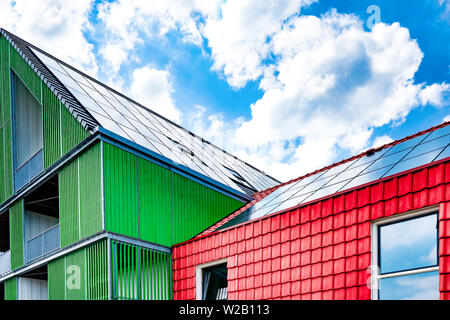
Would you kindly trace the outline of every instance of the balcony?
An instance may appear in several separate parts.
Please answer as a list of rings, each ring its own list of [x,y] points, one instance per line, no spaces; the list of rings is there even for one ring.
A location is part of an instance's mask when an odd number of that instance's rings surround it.
[[[40,259],[54,251],[60,248],[60,231],[59,224],[58,224],[31,238],[26,241],[26,262],[27,264],[31,263],[36,260]]]
[[[0,277],[2,277],[7,274],[11,272],[11,258],[10,251],[5,251],[7,252],[0,252]]]

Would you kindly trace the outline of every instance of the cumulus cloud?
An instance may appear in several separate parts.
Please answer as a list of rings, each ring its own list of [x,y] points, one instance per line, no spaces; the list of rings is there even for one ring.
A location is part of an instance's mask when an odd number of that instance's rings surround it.
[[[336,149],[344,149],[354,153],[366,148],[374,128],[396,121],[403,121],[406,115],[415,107],[426,104],[442,106],[443,97],[450,87],[445,83],[428,85],[414,82],[414,75],[420,65],[423,55],[416,41],[411,38],[408,30],[395,23],[390,25],[379,23],[370,32],[364,31],[361,20],[355,16],[332,11],[320,17],[310,16],[300,16],[290,20],[271,40],[272,51],[278,58],[271,82],[274,86],[266,86],[263,97],[251,105],[252,117],[236,129],[236,138],[240,145],[260,145],[303,138],[294,151],[287,149],[278,157],[265,156],[262,152],[252,157],[266,159],[263,168],[271,168],[273,174],[286,178],[292,177],[293,169],[299,173],[312,170],[328,164],[335,159]],[[282,162],[283,157],[290,160]]]
[[[384,135],[376,137],[373,143],[372,148],[377,148],[384,145],[389,143],[393,141],[393,140],[390,136],[386,135]]]
[[[92,1],[88,0],[70,1],[64,2],[53,0],[30,1],[24,0],[0,1],[0,19],[3,28],[12,32],[32,43],[94,76],[96,75],[98,68],[92,45],[86,39],[83,32],[91,28],[88,18],[88,14],[92,7]]]
[[[284,21],[294,14],[298,13],[300,8],[308,5],[313,2],[309,0],[295,1],[265,1],[253,0],[249,1],[229,0],[221,5],[221,14],[219,18],[208,17],[202,28],[202,33],[208,40],[208,45],[211,49],[213,60],[213,70],[222,71],[230,85],[235,88],[241,88],[250,80],[256,80],[265,72],[261,62],[268,56],[270,49],[268,38],[280,31]]]
[[[316,0],[278,1],[171,0],[149,4],[144,0],[120,0],[99,3],[96,28],[102,35],[96,38],[102,70],[111,85],[124,89],[124,79],[120,76],[121,67],[131,61],[140,63],[134,52],[149,39],[165,40],[165,36],[172,31],[178,32],[184,42],[196,45],[210,53],[212,69],[222,76],[236,91],[255,81],[263,93],[262,97],[250,105],[251,117],[247,119],[239,118],[230,121],[223,114],[207,115],[206,106],[200,106],[183,118],[173,98],[173,87],[168,67],[159,70],[149,66],[139,66],[131,75],[131,85],[125,88],[136,100],[177,122],[202,121],[202,135],[276,177],[288,179],[329,164],[337,159],[337,154],[360,152],[369,146],[375,128],[386,125],[402,123],[411,110],[419,106],[440,107],[448,105],[449,83],[417,83],[414,77],[422,61],[423,53],[407,29],[396,23],[391,24],[377,23],[371,31],[364,30],[362,21],[355,15],[338,13],[334,9],[319,17],[302,15],[302,10]],[[96,73],[97,65],[92,47],[83,35],[83,31],[91,28],[88,17],[93,1],[85,0],[67,3],[63,7],[58,1],[46,0],[35,2],[18,0],[0,2],[0,17],[6,27],[37,44],[76,65]],[[389,141],[389,136],[375,138],[374,146]]]
[[[181,112],[176,107],[173,99],[171,95],[173,91],[172,83],[170,81],[170,75],[169,71],[155,69],[148,66],[145,66],[141,68],[135,69],[132,75],[132,82],[130,88],[130,96],[145,106],[177,123],[181,122]]]
[[[336,160],[336,154],[343,150],[352,153],[368,148],[374,128],[393,123],[401,123],[412,109],[420,105],[441,106],[446,105],[449,85],[445,83],[435,84],[415,83],[414,78],[424,56],[415,40],[411,38],[408,30],[397,23],[389,24],[378,23],[371,31],[365,31],[361,20],[355,15],[338,13],[334,9],[319,17],[300,15],[301,9],[314,2],[307,0],[286,2],[274,1],[189,1],[183,6],[176,0],[150,7],[144,1],[134,0],[104,4],[99,14],[112,36],[109,45],[118,46],[117,54],[106,46],[103,51],[110,51],[109,62],[117,68],[127,59],[137,44],[149,37],[159,37],[171,30],[178,30],[187,42],[209,47],[212,60],[212,69],[223,75],[234,89],[242,88],[250,81],[259,81],[259,87],[265,94],[251,105],[251,118],[245,121],[241,118],[227,122],[222,114],[206,116],[204,107],[198,108],[197,124],[201,119],[203,136],[283,180],[327,165]],[[388,142],[390,138],[384,136],[375,140],[375,144]]]

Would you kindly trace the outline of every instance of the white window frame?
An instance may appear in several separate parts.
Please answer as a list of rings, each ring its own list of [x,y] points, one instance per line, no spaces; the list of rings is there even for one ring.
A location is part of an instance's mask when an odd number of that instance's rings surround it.
[[[379,284],[381,279],[390,278],[403,275],[409,275],[428,272],[437,271],[439,270],[439,265],[437,266],[414,269],[414,270],[403,271],[381,275],[379,274],[378,259],[379,254],[378,241],[378,227],[387,224],[418,217],[433,213],[437,213],[439,220],[439,207],[438,205],[430,207],[411,211],[400,214],[396,214],[393,216],[372,221],[371,230],[371,261],[370,274],[372,282],[371,293],[371,300],[379,300]],[[438,264],[439,262],[439,255],[438,258]]]
[[[195,270],[196,276],[196,300],[204,300],[202,299],[203,285],[203,269],[214,266],[222,264],[226,263],[225,264],[227,265],[227,269],[228,271],[228,267],[227,258],[222,258],[224,259],[221,259],[206,263],[198,265],[197,265]]]

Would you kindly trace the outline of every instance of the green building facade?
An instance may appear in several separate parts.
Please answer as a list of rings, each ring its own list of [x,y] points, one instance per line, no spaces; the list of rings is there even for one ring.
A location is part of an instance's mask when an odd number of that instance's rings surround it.
[[[131,100],[6,31],[2,29],[0,39],[0,279],[0,290],[4,299],[172,299],[172,270],[171,245],[190,239],[251,200],[253,193],[278,184],[276,180],[148,110]],[[100,108],[96,111],[80,92],[83,87],[87,97],[94,97],[94,93],[106,97],[115,110],[93,99]],[[136,111],[156,121],[141,124],[133,115]],[[117,127],[110,126],[102,112],[108,115],[108,121],[125,118]],[[202,148],[209,154],[204,160],[199,155]],[[140,139],[144,132],[148,132],[145,141]],[[55,69],[66,69],[66,75]],[[151,131],[154,124],[159,130]],[[80,88],[74,89],[76,83]]]

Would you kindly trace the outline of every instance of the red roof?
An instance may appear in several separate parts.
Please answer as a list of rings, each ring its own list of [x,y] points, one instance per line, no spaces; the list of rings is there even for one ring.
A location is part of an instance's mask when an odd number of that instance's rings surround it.
[[[362,153],[327,166],[310,173],[303,175],[299,177],[280,184],[276,186],[259,192],[254,195],[254,200],[244,206],[238,210],[232,213],[215,224],[195,237],[199,237],[213,232],[223,225],[237,216],[270,194],[277,189],[281,187],[295,182],[310,176],[327,170],[334,167],[341,165],[345,163],[370,154],[377,152],[381,150],[414,138],[421,135],[431,132],[446,126],[450,124],[450,120],[437,126],[432,127],[428,129],[406,137],[402,139],[396,140],[384,145],[377,148],[373,148],[369,149]],[[286,209],[282,211],[289,210]]]

